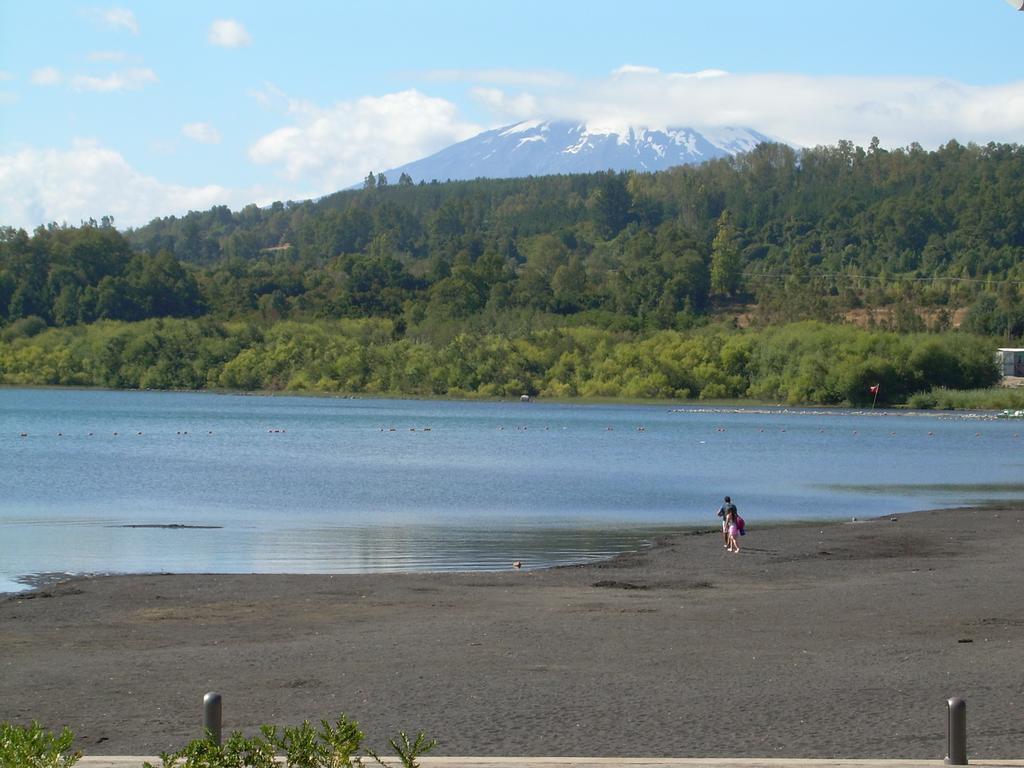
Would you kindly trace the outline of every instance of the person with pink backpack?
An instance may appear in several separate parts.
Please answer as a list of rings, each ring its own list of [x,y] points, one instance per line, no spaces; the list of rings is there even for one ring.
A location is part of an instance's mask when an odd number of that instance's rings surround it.
[[[724,503],[718,512],[718,516],[722,518],[724,546],[729,552],[738,553],[740,548],[738,542],[740,536],[745,535],[745,524],[743,518],[739,515],[736,506],[728,495],[724,499]]]

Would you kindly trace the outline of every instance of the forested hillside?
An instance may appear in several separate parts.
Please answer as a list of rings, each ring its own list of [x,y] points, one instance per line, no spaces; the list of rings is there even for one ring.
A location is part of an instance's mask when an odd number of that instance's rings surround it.
[[[754,321],[833,320],[851,308],[892,306],[900,325],[917,331],[914,308],[948,309],[976,305],[975,330],[1019,336],[1024,328],[1020,297],[1024,271],[1024,150],[1015,145],[962,146],[953,142],[931,153],[915,147],[892,152],[843,144],[796,153],[784,145],[762,145],[748,155],[652,174],[599,174],[415,185],[370,177],[364,190],[339,193],[315,202],[249,206],[235,214],[224,207],[159,220],[121,235],[105,220],[71,228],[50,226],[29,234],[5,229],[0,244],[0,323],[36,315],[52,326],[115,319],[211,314],[218,318],[389,317],[410,326],[518,309],[582,318],[589,324],[637,329],[689,327],[702,314],[741,302],[754,306]]]
[[[808,319],[834,324],[857,313],[880,331],[943,333],[963,316],[963,331],[1012,342],[1024,333],[1024,150],[1015,145],[962,146],[953,141],[933,152],[914,146],[894,151],[843,144],[795,152],[787,146],[764,144],[746,155],[652,174],[614,173],[426,184],[369,175],[362,190],[337,193],[317,201],[279,203],[233,212],[224,207],[159,219],[140,229],[120,233],[109,220],[43,227],[30,234],[7,227],[0,230],[0,336],[9,346],[49,328],[159,318],[203,318],[262,330],[279,321],[386,320],[390,341],[442,349],[459,337],[515,340],[550,331],[588,328],[638,345],[658,331],[687,332],[711,322],[765,328]],[[679,382],[664,386],[593,390],[597,394],[750,396],[751,384],[710,388]],[[277,377],[245,377],[236,381],[219,369],[214,379],[158,382],[130,376],[125,386],[291,386]],[[777,389],[769,396],[820,402],[851,399],[840,386],[826,397],[812,389],[798,395]],[[463,382],[411,387],[435,393],[466,387]],[[492,382],[472,380],[474,392],[487,393]]]

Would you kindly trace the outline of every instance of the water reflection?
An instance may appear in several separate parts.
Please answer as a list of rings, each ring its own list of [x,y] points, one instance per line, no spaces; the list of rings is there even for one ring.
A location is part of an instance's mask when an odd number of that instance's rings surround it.
[[[65,571],[325,572],[500,569],[519,559],[529,568],[594,559],[641,546],[655,531],[674,526],[715,525],[714,512],[726,492],[735,498],[748,522],[861,517],[993,499],[1024,499],[1019,422],[941,415],[820,410],[679,408],[652,406],[582,405],[237,397],[206,394],[1,390],[0,400],[0,591],[22,574]]]

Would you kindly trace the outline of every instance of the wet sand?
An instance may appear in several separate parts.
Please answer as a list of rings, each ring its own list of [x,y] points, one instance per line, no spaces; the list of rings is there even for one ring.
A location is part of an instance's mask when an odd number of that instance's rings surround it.
[[[424,730],[439,740],[438,755],[940,758],[945,754],[945,700],[956,694],[968,701],[968,746],[970,757],[1014,759],[1024,753],[1024,506],[914,513],[868,521],[759,528],[753,519],[741,555],[727,554],[713,528],[666,537],[647,551],[598,565],[498,573],[341,576],[163,575],[79,579],[0,599],[0,720],[71,727],[86,754],[153,754],[178,747],[200,734],[202,694],[214,689],[224,696],[224,728],[253,734],[260,723],[289,725],[347,714],[359,721],[373,747],[400,730]]]

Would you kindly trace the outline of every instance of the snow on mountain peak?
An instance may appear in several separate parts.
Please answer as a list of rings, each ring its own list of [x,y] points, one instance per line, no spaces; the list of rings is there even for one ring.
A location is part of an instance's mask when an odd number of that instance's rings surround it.
[[[538,129],[546,130],[549,124],[545,121],[541,120],[528,120],[512,125],[500,130],[501,131],[499,135],[503,137]]]
[[[762,142],[774,142],[772,138],[748,128],[728,126],[695,129],[687,127],[657,127],[622,124],[612,120],[597,120],[587,123],[534,119],[487,131],[426,158],[384,172],[389,176],[406,173],[415,181],[471,179],[483,177],[496,178],[619,170],[656,171],[679,165],[694,164],[747,151]]]

